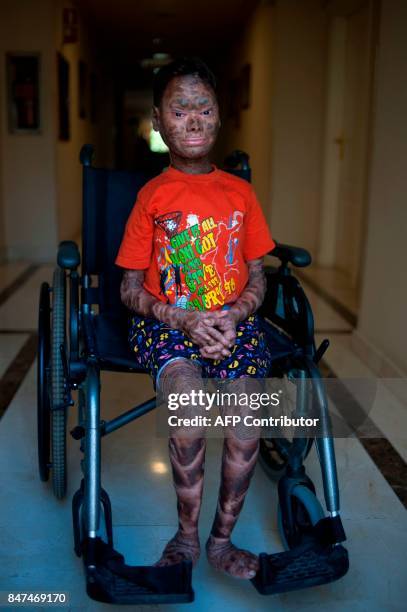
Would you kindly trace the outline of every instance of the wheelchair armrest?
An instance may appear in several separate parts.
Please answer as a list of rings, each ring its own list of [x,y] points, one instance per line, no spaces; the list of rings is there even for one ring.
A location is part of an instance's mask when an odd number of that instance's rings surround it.
[[[290,262],[297,267],[305,267],[311,264],[312,260],[310,253],[306,250],[302,248],[284,244],[276,243],[276,247],[267,255],[270,255],[276,257],[284,263]]]
[[[63,241],[59,244],[57,256],[57,260],[58,266],[64,269],[68,269],[75,270],[79,266],[80,262],[80,255],[77,244],[72,241]]]

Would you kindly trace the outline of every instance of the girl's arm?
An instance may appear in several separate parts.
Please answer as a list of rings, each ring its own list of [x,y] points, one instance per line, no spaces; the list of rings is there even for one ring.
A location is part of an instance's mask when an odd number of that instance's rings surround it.
[[[128,309],[144,317],[155,318],[172,328],[181,330],[200,346],[216,344],[224,357],[229,356],[228,343],[221,333],[214,326],[216,322],[216,316],[209,312],[189,311],[163,303],[147,291],[143,286],[145,270],[125,270],[123,276],[120,289],[121,300]]]
[[[263,265],[263,258],[247,261],[249,276],[247,284],[242,293],[231,308],[227,310],[219,312],[217,325],[223,332],[223,336],[228,342],[228,346],[232,347],[236,339],[236,328],[237,324],[245,319],[256,311],[261,305],[264,299],[266,290],[266,278]],[[221,346],[218,342],[211,345],[206,345],[201,348],[200,352],[203,357],[214,359],[221,359],[219,352]]]
[[[263,263],[263,258],[247,261],[249,273],[248,283],[242,293],[228,312],[231,314],[236,324],[245,319],[256,311],[262,304],[265,296],[267,284]]]

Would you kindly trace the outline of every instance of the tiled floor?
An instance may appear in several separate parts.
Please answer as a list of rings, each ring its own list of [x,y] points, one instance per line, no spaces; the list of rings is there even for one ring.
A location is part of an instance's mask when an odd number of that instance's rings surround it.
[[[4,333],[0,335],[1,342],[0,359],[0,377],[2,377],[7,369],[9,365],[13,360],[21,348],[25,341],[28,337],[28,334],[15,334],[17,333],[5,334]]]
[[[203,555],[194,573],[195,602],[188,606],[143,606],[127,608],[141,610],[191,610],[278,611],[317,610],[323,612],[404,611],[407,594],[406,574],[407,520],[405,509],[378,469],[357,439],[340,439],[335,442],[339,476],[343,522],[347,535],[351,566],[349,572],[341,581],[317,588],[270,597],[259,596],[249,582],[234,580],[213,571]],[[36,441],[36,366],[34,362],[0,423],[0,478],[2,497],[0,508],[0,590],[67,590],[71,597],[69,610],[120,610],[124,607],[99,604],[86,597],[81,561],[72,552],[71,498],[81,479],[79,464],[81,456],[78,443],[68,436],[69,485],[66,499],[60,502],[53,498],[48,485],[40,482],[37,472]],[[166,440],[155,435],[155,414],[151,413],[104,438],[102,448],[103,485],[112,499],[115,546],[125,557],[128,564],[149,564],[157,559],[165,543],[175,530],[177,521],[175,499],[171,481]],[[282,550],[276,523],[277,490],[258,466],[234,538],[236,542],[257,552]],[[325,356],[328,366],[341,377],[372,376],[351,353],[348,344],[349,325],[313,292],[307,290],[314,309],[317,331],[331,339],[331,347]],[[46,266],[36,273],[0,307],[0,330],[35,330],[39,283],[50,279],[53,268]],[[152,387],[148,377],[104,372],[102,378],[102,418],[111,418],[152,395]],[[403,457],[407,457],[406,425],[407,415],[405,408],[387,390],[370,415]],[[208,440],[205,491],[200,526],[203,541],[209,531],[215,507],[219,477],[221,440]],[[1,334],[0,366],[3,373],[20,349],[26,334]],[[314,481],[322,500],[320,469],[313,450],[307,462],[307,472]],[[70,412],[68,431],[77,421],[74,407]],[[325,330],[338,330],[337,334]]]
[[[319,286],[333,298],[345,306],[351,312],[356,315],[358,308],[358,294],[356,289],[352,285],[348,276],[341,271],[330,268],[318,266],[314,264],[310,267],[301,269],[300,274],[301,278]]]
[[[29,263],[23,262],[13,262],[15,263],[1,264],[0,267],[0,291],[1,291],[10,285],[23,271],[27,269]]]

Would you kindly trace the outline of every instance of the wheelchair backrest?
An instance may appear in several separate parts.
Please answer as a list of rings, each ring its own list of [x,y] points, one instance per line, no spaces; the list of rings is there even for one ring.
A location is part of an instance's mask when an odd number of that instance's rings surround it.
[[[123,272],[114,263],[123,236],[125,225],[136,200],[138,192],[146,181],[145,176],[139,173],[94,168],[90,166],[83,166],[83,219],[82,242],[82,274],[98,275],[98,289],[94,288],[87,293],[89,303],[98,303],[100,312],[107,311],[125,311],[120,299],[120,284]]]
[[[95,168],[91,166],[92,147],[86,144],[81,153],[83,168],[83,221],[82,244],[82,275],[98,276],[98,286],[82,289],[82,303],[99,304],[99,313],[107,312],[125,317],[129,314],[120,299],[120,286],[123,270],[114,264],[120,246],[127,220],[134,205],[139,191],[149,178],[140,173]],[[267,276],[267,295],[259,312],[277,325],[303,346],[313,344],[313,322],[312,313],[305,295],[296,279],[290,275],[283,274],[277,269],[266,268]],[[237,168],[233,158],[231,164],[226,160],[225,170],[250,181],[250,169],[247,159],[241,163],[241,168]],[[238,150],[238,155],[246,155]]]

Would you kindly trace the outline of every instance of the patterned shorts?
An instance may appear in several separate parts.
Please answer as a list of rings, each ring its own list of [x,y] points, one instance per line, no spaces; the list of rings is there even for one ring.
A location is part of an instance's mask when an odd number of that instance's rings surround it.
[[[212,378],[229,379],[245,377],[265,378],[268,374],[271,366],[271,353],[267,342],[265,332],[261,329],[260,317],[255,314],[238,324],[236,343],[231,352],[231,356],[220,360],[213,360],[202,357],[199,352],[199,347],[195,344],[181,331],[174,329],[155,319],[149,318],[143,318],[136,315],[131,317],[128,340],[132,351],[139,366],[144,368],[152,377],[155,389],[162,369],[167,363],[176,359],[183,358],[194,361],[201,366],[203,378]]]

